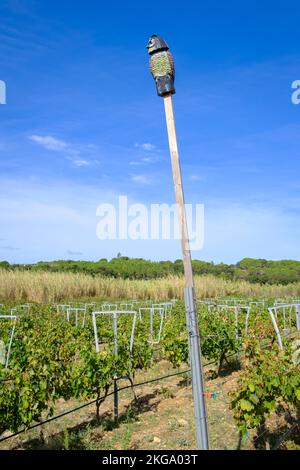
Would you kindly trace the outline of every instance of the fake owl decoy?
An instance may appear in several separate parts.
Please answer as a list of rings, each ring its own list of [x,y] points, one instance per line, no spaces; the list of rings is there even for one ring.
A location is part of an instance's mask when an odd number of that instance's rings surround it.
[[[150,69],[154,79],[156,83],[157,93],[159,96],[163,96],[175,93],[174,82],[175,75],[174,62],[168,46],[164,39],[156,35],[152,35],[149,40],[147,46],[148,52],[150,56]]]

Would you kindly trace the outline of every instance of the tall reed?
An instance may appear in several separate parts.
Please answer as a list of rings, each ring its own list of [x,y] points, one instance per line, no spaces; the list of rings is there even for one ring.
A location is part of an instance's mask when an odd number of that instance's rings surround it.
[[[65,299],[94,298],[113,299],[155,299],[159,300],[175,298],[182,298],[184,283],[183,277],[171,276],[165,278],[153,280],[129,280],[88,276],[84,274],[72,273],[29,272],[17,271],[8,271],[0,270],[0,301],[28,301],[41,303],[54,302],[59,302]],[[195,276],[195,283],[197,298],[224,296],[277,297],[300,296],[300,282],[286,285],[264,285],[254,284],[244,281],[235,281],[225,280],[211,276]]]

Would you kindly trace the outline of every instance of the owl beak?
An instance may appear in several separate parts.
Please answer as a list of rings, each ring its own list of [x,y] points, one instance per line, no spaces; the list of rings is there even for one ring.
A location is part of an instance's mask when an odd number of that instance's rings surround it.
[[[145,47],[147,48],[149,52],[151,52],[154,45],[153,39],[151,38],[148,42],[147,46]]]

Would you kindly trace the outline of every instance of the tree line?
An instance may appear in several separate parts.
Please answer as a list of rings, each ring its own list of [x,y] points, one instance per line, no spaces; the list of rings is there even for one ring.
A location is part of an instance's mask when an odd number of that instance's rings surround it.
[[[128,279],[154,279],[161,278],[171,275],[179,275],[183,274],[183,265],[182,260],[168,261],[152,261],[141,258],[131,258],[119,255],[109,260],[104,258],[97,261],[60,260],[54,261],[41,261],[34,264],[11,264],[6,261],[0,261],[0,269],[15,270],[59,272],[68,272],[90,274],[88,275]],[[193,260],[193,269],[195,275],[209,274],[229,280],[239,280],[243,279],[253,283],[274,284],[280,283],[283,284],[300,281],[300,261],[290,260],[280,260],[276,261],[263,259],[245,258],[235,264],[216,263],[199,260]]]

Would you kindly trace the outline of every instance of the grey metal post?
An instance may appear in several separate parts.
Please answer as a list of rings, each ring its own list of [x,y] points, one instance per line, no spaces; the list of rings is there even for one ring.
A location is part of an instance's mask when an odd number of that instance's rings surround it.
[[[116,357],[118,353],[118,349],[117,332],[117,316],[116,312],[113,312],[113,321],[114,339],[114,353]]]
[[[114,378],[114,384],[113,382],[114,390],[114,420],[117,424],[118,420],[118,389],[117,380],[115,376]]]
[[[114,421],[117,422],[118,420],[118,391],[117,378],[115,374],[114,377]],[[118,352],[117,330],[117,315],[114,311],[113,315],[113,319],[114,339],[114,351],[115,357],[117,356]]]
[[[151,308],[150,313],[150,339],[152,343],[153,341],[153,308]]]
[[[5,345],[3,341],[4,359],[3,357],[4,363],[6,369],[8,366],[10,355],[13,337],[14,335],[16,324],[17,319],[18,317],[14,315],[0,315],[0,318],[3,319],[11,321],[13,320],[12,329],[11,329],[9,342],[7,347],[6,349]]]
[[[92,312],[92,318],[94,331],[95,343],[96,348],[96,352],[99,353],[99,341],[97,329],[96,316],[95,312]]]
[[[245,336],[249,335],[248,334],[248,329],[249,319],[251,307],[250,305],[249,307],[247,307],[246,315],[245,324]]]
[[[16,326],[16,319],[15,319],[11,333],[9,342],[7,350],[5,366],[5,368],[8,368],[9,361],[11,349],[12,343],[13,338]]]
[[[239,339],[238,330],[238,307],[236,306],[234,306],[234,310],[235,322],[235,340],[237,341]]]
[[[295,309],[296,315],[296,327],[299,331],[300,329],[300,310],[299,305],[296,305]]]
[[[208,450],[207,414],[206,411],[206,407],[204,397],[204,389],[203,374],[201,358],[201,354],[199,330],[197,316],[197,311],[194,288],[192,287],[186,287],[184,290],[184,297],[185,301],[187,325],[189,342],[190,360],[190,365],[192,372],[192,386],[194,403],[195,417],[195,424],[197,439],[197,443],[200,450]]]
[[[282,351],[283,349],[283,345],[281,337],[277,324],[275,317],[276,313],[276,306],[275,309],[275,316],[272,308],[268,308],[268,309],[271,319],[275,332],[277,336],[279,346]]]
[[[134,314],[131,333],[130,344],[130,353],[131,355],[133,350],[134,336],[135,328],[136,324],[137,314],[135,311]]]

